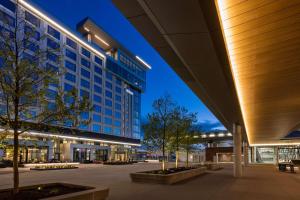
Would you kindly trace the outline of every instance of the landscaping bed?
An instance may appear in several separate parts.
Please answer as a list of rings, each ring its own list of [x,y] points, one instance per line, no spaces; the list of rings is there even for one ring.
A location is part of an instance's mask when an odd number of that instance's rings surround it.
[[[73,165],[38,165],[40,166],[36,166],[32,168],[29,169],[32,170],[37,170],[41,171],[46,170],[55,170],[70,169],[75,169],[79,168]]]
[[[133,164],[138,162],[135,161],[109,161],[102,163],[105,165],[128,165]]]
[[[171,168],[164,171],[162,170],[156,170],[148,171],[133,173],[130,174],[131,180],[134,182],[155,183],[162,184],[172,184],[187,180],[191,178],[196,177],[200,175],[205,173],[206,169],[206,167],[196,167],[198,168],[191,167],[185,168],[187,167],[181,167],[179,168]]]
[[[36,200],[40,199],[49,200],[69,200],[73,199],[80,200],[90,199],[105,200],[108,195],[108,188],[96,188],[84,186],[76,185],[65,183],[50,183],[48,184],[44,184],[22,187],[20,188],[20,192],[15,196],[13,196],[11,188],[9,189],[0,190],[0,200],[10,200],[12,199],[17,200]]]

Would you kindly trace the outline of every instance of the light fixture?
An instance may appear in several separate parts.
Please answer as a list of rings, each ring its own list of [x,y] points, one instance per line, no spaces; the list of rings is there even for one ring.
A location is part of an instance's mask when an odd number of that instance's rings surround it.
[[[213,133],[209,134],[209,137],[213,137],[217,136]]]
[[[110,46],[108,43],[97,35],[96,34],[94,35],[96,39],[97,39],[107,46]]]
[[[37,9],[26,1],[24,0],[19,0],[20,5],[32,12],[39,17],[43,19],[55,27],[69,36],[73,39],[80,43],[82,45],[88,48],[94,52],[96,54],[103,58],[105,58],[105,55],[100,52],[88,44],[88,43],[81,39],[77,36],[56,22],[52,19],[48,17],[48,16]]]
[[[138,60],[149,69],[151,69],[151,66],[138,56],[136,56],[137,61]]]
[[[85,31],[90,32],[90,30],[86,27],[84,27],[84,29]]]
[[[224,137],[226,135],[224,133],[220,133],[219,132],[218,137]]]

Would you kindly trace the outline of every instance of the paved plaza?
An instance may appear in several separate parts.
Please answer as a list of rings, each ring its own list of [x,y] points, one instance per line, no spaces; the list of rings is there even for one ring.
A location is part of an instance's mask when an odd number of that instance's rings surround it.
[[[69,182],[74,184],[78,184],[96,186],[106,186],[110,188],[109,200],[151,200],[153,199],[158,200],[162,199],[167,200],[182,200],[199,199],[208,200],[225,199],[236,200],[241,199],[245,200],[249,199],[261,200],[265,200],[269,199],[274,200],[300,200],[300,172],[295,174],[278,172],[274,166],[250,166],[245,169],[245,177],[238,179],[232,178],[232,166],[226,166],[221,170],[207,173],[189,181],[170,186],[149,184],[134,183],[130,182],[129,173],[133,172],[159,168],[158,164],[139,163],[134,165],[122,166],[90,165],[81,165],[79,169],[50,171],[23,171],[20,176],[21,180],[21,185],[27,185],[39,183],[56,182]],[[0,188],[11,187],[12,179],[12,174],[6,173],[0,175]]]

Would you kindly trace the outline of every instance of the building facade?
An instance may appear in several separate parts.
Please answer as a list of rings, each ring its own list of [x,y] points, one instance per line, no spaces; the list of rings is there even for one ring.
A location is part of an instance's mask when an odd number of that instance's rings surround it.
[[[151,68],[148,64],[139,57],[134,55],[106,33],[89,18],[83,20],[76,25],[79,33],[75,33],[61,24],[37,7],[25,1],[19,1],[19,9],[16,9],[15,2],[8,0],[0,0],[0,22],[1,30],[10,31],[7,26],[14,25],[15,12],[18,10],[20,16],[25,19],[24,34],[29,30],[34,31],[33,43],[40,48],[61,48],[63,52],[62,63],[66,72],[59,79],[60,86],[66,92],[76,88],[81,97],[86,96],[93,108],[90,112],[82,112],[80,119],[91,119],[91,123],[79,126],[75,133],[70,134],[67,123],[63,133],[50,132],[46,129],[40,130],[33,130],[21,136],[20,160],[24,162],[33,162],[48,161],[52,159],[63,161],[76,161],[80,162],[89,161],[122,160],[131,159],[135,148],[140,145],[141,123],[141,94],[146,90],[146,71]],[[54,106],[53,99],[57,92],[57,85],[50,85],[48,91],[49,109]],[[12,155],[10,146],[12,142],[8,139],[8,147],[0,151],[0,156],[10,159]],[[44,64],[55,68],[56,55],[50,55]],[[46,35],[46,40],[39,41],[40,35]],[[31,56],[30,49],[26,53]],[[33,108],[32,112],[39,112]],[[11,24],[6,23],[11,20]]]

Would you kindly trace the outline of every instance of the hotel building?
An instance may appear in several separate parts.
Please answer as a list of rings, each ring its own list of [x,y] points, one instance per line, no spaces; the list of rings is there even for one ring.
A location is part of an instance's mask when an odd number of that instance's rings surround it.
[[[49,161],[53,159],[63,161],[90,162],[88,161],[122,160],[133,159],[134,152],[140,144],[141,126],[140,122],[141,114],[141,94],[146,90],[146,73],[151,67],[139,57],[130,52],[105,32],[89,18],[83,19],[77,26],[78,33],[73,32],[40,9],[26,1],[20,0],[18,10],[26,22],[24,30],[34,30],[37,38],[46,34],[46,40],[42,42],[36,41],[40,48],[44,46],[51,48],[53,46],[63,48],[63,64],[66,71],[60,81],[61,87],[66,91],[76,87],[80,96],[87,96],[93,108],[90,112],[82,113],[81,119],[91,119],[90,125],[82,125],[74,132],[63,126],[63,133],[50,132],[47,128],[29,131],[20,136],[20,161],[25,162],[32,162]],[[8,30],[7,26],[14,26],[16,7],[14,1],[0,0],[0,22],[1,30]],[[0,150],[0,155],[6,159],[12,159],[12,140],[8,139],[8,145],[6,149]],[[53,86],[49,86],[49,106],[51,106],[51,96],[55,95],[58,89]],[[45,64],[51,66],[55,65],[49,57]],[[12,24],[3,23],[4,19]],[[25,53],[31,54],[30,49]]]

